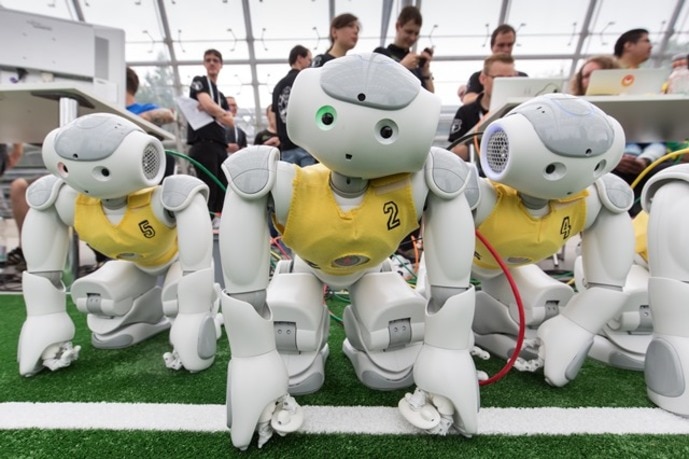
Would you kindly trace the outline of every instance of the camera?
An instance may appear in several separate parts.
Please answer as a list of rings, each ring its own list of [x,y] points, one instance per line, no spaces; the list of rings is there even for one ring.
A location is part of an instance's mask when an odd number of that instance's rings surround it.
[[[418,66],[421,67],[425,66],[427,61],[427,58],[423,57],[420,57],[418,62]],[[431,55],[433,55],[433,48],[426,47],[423,51]]]

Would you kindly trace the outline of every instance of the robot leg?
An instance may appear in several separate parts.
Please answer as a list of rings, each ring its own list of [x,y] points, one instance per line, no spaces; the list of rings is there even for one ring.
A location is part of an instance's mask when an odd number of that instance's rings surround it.
[[[163,355],[167,368],[178,370],[183,367],[191,372],[196,372],[206,369],[213,363],[217,345],[218,334],[216,329],[215,314],[216,293],[214,289],[213,277],[214,273],[211,267],[184,275],[180,278],[174,279],[178,276],[166,277],[166,282],[164,298],[169,297],[167,281],[171,281],[176,283],[175,289],[177,300],[178,310],[170,311],[170,301],[164,301],[165,312],[172,325],[170,332],[170,341],[174,350]]]
[[[104,264],[102,268],[89,275],[76,280],[71,287],[72,299],[80,311],[87,314],[87,324],[92,333],[92,345],[97,348],[114,349],[129,347],[169,328],[171,323],[163,316],[160,288],[156,286],[157,276],[145,273],[129,262],[115,260]]]
[[[650,275],[646,267],[633,264],[622,290],[628,294],[628,299],[624,305],[620,314],[604,325],[600,333],[594,337],[593,344],[589,353],[589,357],[614,367],[624,369],[636,371],[643,371],[646,351],[652,339],[653,323],[648,297],[648,282]],[[580,258],[575,261],[575,276],[578,290],[585,289],[586,285]]]
[[[22,281],[23,294],[26,306],[27,317],[22,327],[19,339],[17,355],[20,375],[25,376],[32,376],[46,367],[52,370],[68,366],[74,360],[78,358],[80,346],[73,347],[71,342],[75,334],[75,326],[66,311],[66,296],[64,288],[59,278],[60,273],[56,273],[52,279],[24,271]]]
[[[289,377],[289,394],[300,395],[316,392],[324,383],[324,365],[330,351],[327,343],[329,332],[329,313],[323,301],[323,287],[321,282],[310,273],[290,272],[290,261],[279,261],[267,290],[267,302],[273,314],[276,345],[279,353],[286,365]]]
[[[417,388],[414,394],[407,393],[398,405],[403,416],[412,424],[431,433],[446,435],[452,426],[462,434],[469,437],[477,432],[480,401],[479,389],[475,366],[470,353],[472,342],[471,325],[473,318],[475,302],[475,289],[471,288],[448,298],[439,310],[433,312],[427,307],[424,342],[414,365],[413,375]]]
[[[646,353],[645,366],[645,380],[649,399],[661,408],[681,416],[689,417],[689,310],[686,306],[686,300],[689,296],[689,284],[675,279],[651,277],[649,284],[649,295],[653,317],[654,331],[652,340]]]
[[[481,277],[481,290],[476,295],[476,309],[473,324],[476,345],[506,359],[510,358],[515,349],[519,317],[516,300],[505,275],[501,275],[490,278]],[[536,265],[526,265],[510,270],[519,291],[525,311],[527,339],[535,337],[537,327],[546,320],[558,314],[560,306],[567,304],[573,294],[573,290],[568,286],[550,277]],[[534,358],[537,354],[524,348],[520,356],[526,359]]]
[[[349,288],[352,304],[345,308],[343,320],[347,338],[343,344],[343,350],[352,363],[359,380],[368,387],[381,390],[390,390],[407,387],[413,384],[412,368],[420,350],[424,327],[424,311],[426,300],[416,292],[395,272],[378,272],[365,275]]]
[[[222,309],[231,349],[231,359],[228,365],[227,394],[227,424],[231,431],[231,439],[234,446],[242,450],[248,447],[255,431],[259,431],[259,447],[265,443],[275,430],[282,435],[297,430],[303,422],[303,410],[288,394],[288,374],[284,363],[276,349],[272,314],[267,307],[261,314],[257,312],[251,304],[229,296],[226,292],[222,292],[221,297]]]

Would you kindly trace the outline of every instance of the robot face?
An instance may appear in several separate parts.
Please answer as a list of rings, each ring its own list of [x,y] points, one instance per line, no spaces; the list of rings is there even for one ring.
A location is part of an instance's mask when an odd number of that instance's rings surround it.
[[[547,199],[563,198],[583,190],[617,165],[623,153],[625,138],[619,123],[585,100],[562,94],[548,94],[534,99],[518,107],[507,116],[492,123],[484,132],[481,147],[481,165],[488,178],[503,183],[531,196]]]
[[[288,132],[292,141],[301,146],[331,170],[350,177],[373,178],[420,170],[423,166],[435,135],[440,109],[440,101],[432,94],[422,89],[418,80],[406,69],[387,57],[379,54],[347,56],[331,61],[321,68],[309,68],[300,72],[292,88],[287,115]]]
[[[65,126],[52,131],[46,138],[43,145],[43,159],[48,169],[80,193],[104,199],[108,199],[125,196],[135,191],[155,185],[160,181],[164,172],[164,149],[158,140],[146,134],[132,123],[115,115],[93,114],[81,117]]]

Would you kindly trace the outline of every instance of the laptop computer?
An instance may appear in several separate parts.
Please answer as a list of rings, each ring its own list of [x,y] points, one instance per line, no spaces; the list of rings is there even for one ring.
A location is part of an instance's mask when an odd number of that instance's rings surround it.
[[[660,94],[664,83],[666,82],[671,70],[668,68],[641,68],[639,69],[602,69],[596,70],[591,73],[586,95],[620,95],[624,94],[635,95]]]
[[[529,77],[505,77],[503,78],[494,78],[489,112],[502,108],[509,98],[530,98],[549,93],[559,93],[563,92],[564,86],[566,80],[561,77],[537,78]]]

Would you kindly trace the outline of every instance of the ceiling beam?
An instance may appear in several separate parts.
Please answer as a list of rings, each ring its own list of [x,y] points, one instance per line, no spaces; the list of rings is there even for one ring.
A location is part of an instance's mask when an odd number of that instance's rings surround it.
[[[163,41],[167,48],[170,56],[173,76],[173,87],[175,96],[180,96],[182,91],[181,81],[179,71],[179,67],[170,30],[168,18],[163,0],[157,0],[155,9],[158,16],[159,23],[162,25]]]
[[[653,59],[656,66],[660,65],[662,60],[659,56],[663,56],[666,52],[670,38],[676,31],[675,28],[678,18],[683,6],[684,6],[685,0],[677,0],[676,4],[664,31],[658,51],[654,55]]]
[[[385,46],[385,40],[387,33],[388,28],[391,17],[393,4],[393,0],[384,0],[382,5],[381,24],[381,28],[379,44],[381,47]]]
[[[577,64],[580,58],[583,47],[586,40],[591,34],[590,27],[594,13],[595,12],[598,0],[590,0],[580,31],[579,38],[574,52],[569,74],[573,76],[577,69]]]
[[[256,58],[255,47],[255,36],[252,25],[250,3],[249,5],[249,0],[242,0],[242,5],[244,13],[244,23],[246,31],[246,39],[248,47],[248,51],[250,64],[251,80],[251,87],[253,92],[254,106],[254,113],[253,118],[255,127],[258,127],[259,122],[261,119],[262,112],[259,91],[260,81],[259,83],[257,68],[258,62]]]

